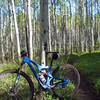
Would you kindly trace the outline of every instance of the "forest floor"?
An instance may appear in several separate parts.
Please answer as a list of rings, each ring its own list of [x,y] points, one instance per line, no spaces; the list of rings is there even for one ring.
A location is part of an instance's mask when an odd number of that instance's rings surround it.
[[[89,83],[82,77],[79,79],[81,79],[80,83],[80,87],[79,87],[77,96],[77,100],[100,100],[100,97],[95,94],[95,91],[92,90]]]
[[[92,89],[89,82],[82,76],[81,75],[81,71],[80,73],[80,84],[77,94],[77,100],[100,100],[100,96],[99,96],[94,92],[96,91]],[[80,58],[78,57],[76,57],[68,62],[71,64],[72,64],[77,60]]]
[[[61,56],[59,60],[58,58],[58,60],[54,62],[54,65],[58,66],[62,64],[66,63],[66,59],[68,64],[69,63],[73,65],[77,68],[80,73],[80,86],[77,93],[77,96],[75,96],[75,100],[100,100],[100,82],[98,79],[100,78],[100,53],[93,53],[90,57],[89,54],[85,54],[80,56],[74,55],[69,56],[69,57],[65,55],[66,56]],[[30,71],[29,66],[28,68],[26,64],[23,68],[23,69],[25,72],[26,73],[34,80],[31,80],[35,83],[34,87],[36,91],[37,88],[37,84],[38,84],[36,80],[34,79],[33,78],[33,73]],[[0,67],[0,72],[1,72],[6,69],[7,69],[17,68],[17,65],[15,64],[1,64]],[[42,100],[59,100],[54,98],[53,99],[52,95],[48,95],[48,92],[45,97],[47,98]],[[98,81],[97,87],[94,87],[97,85],[95,85]],[[99,91],[99,92],[97,91],[98,89]],[[91,80],[92,78],[92,82]],[[97,95],[98,93],[99,95]]]

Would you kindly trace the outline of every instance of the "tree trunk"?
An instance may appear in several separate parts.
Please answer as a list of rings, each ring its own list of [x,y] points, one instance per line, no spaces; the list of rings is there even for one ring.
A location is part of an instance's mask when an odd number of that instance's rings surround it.
[[[67,18],[67,7],[66,0],[64,2],[64,52],[66,55],[67,51],[68,42],[67,35],[67,28],[68,30],[67,25],[68,27]],[[67,40],[67,41],[66,42],[66,40]]]
[[[27,15],[28,17],[27,12],[28,12],[27,9],[27,4],[26,0],[24,0],[24,12],[25,24],[25,33],[26,43],[26,47],[28,54],[28,58],[29,56],[29,42],[28,29],[28,22],[27,24],[28,20]]]
[[[70,36],[69,40],[70,38],[69,42],[70,40],[70,47],[71,45],[70,49],[72,55],[73,49],[73,44],[72,33],[73,35],[72,30],[73,26],[72,25],[72,9],[71,4],[71,0],[69,1],[70,5],[70,35],[68,36]]]
[[[54,4],[53,13],[53,17],[54,27],[53,25],[54,29],[54,39],[55,47],[55,51],[57,51],[57,45],[58,41],[57,36],[57,22],[56,9],[56,2],[58,1],[54,0]]]
[[[82,13],[82,0],[80,0],[78,1],[79,9],[79,51],[82,51],[82,40],[81,36],[83,35],[82,28],[83,20],[82,16],[83,18]]]
[[[49,9],[48,13],[49,21],[49,51],[52,51],[51,42],[51,29],[50,16],[50,9],[48,5],[48,11]]]
[[[17,23],[16,14],[15,9],[14,0],[11,0],[12,4],[13,13],[14,17],[15,26],[16,34],[17,43],[17,47],[18,59],[20,62],[20,56],[21,58],[20,53],[20,49],[19,36],[18,28]]]
[[[1,15],[1,11],[2,11],[0,7],[0,34],[1,46],[1,59],[3,63],[4,61],[4,48],[3,44],[4,40],[3,42],[3,36],[2,30],[1,26],[2,28],[1,24],[2,20]]]
[[[27,6],[28,8],[28,19],[29,31],[29,55],[30,59],[33,59],[33,54],[32,41],[32,28],[31,17],[30,4],[30,0],[28,0]]]
[[[46,65],[46,59],[47,61],[46,57],[46,53],[48,49],[47,50],[48,42],[48,0],[40,0],[40,30],[41,34],[40,38],[41,44],[40,43],[41,57],[41,65]]]
[[[5,14],[5,23],[4,27],[5,31],[5,35],[6,43],[5,44],[6,48],[5,55],[7,56],[5,56],[7,63],[9,59],[8,56],[8,50],[9,52],[8,47],[8,37],[9,33],[8,35],[9,29],[8,30],[9,27],[7,25],[7,14]]]
[[[36,23],[35,10],[35,6],[34,9],[34,14],[33,18],[34,16],[33,28],[33,36],[34,34],[33,39],[33,43],[35,47],[34,49],[33,47],[34,51],[34,55],[35,57],[36,49]]]
[[[97,30],[99,43],[99,50],[100,48],[100,17],[98,17],[98,15],[97,16]],[[100,7],[98,1],[98,0],[97,1],[97,12],[98,13],[96,14],[100,14],[100,8],[99,10]]]
[[[10,43],[11,52],[12,62],[14,59],[14,47],[13,40],[12,27],[12,19],[10,7],[10,1],[8,0],[8,4],[9,14],[9,29],[10,37],[11,45]]]
[[[89,53],[91,53],[91,45],[90,43],[91,39],[90,41],[91,37],[90,39],[89,27],[89,23],[88,12],[89,14],[88,7],[88,1],[86,0],[86,33],[88,38],[86,39],[88,39],[87,42]]]
[[[94,52],[94,36],[93,25],[94,27],[93,18],[93,0],[91,0],[91,28],[92,40],[92,48]]]

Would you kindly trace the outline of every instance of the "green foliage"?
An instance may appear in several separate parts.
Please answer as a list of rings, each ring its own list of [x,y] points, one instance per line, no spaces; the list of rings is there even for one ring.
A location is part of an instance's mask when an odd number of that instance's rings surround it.
[[[58,60],[54,61],[54,65],[53,68],[58,67],[57,66],[68,62],[69,59],[74,59],[72,58],[76,57],[76,55],[73,55],[69,56],[60,56],[60,58]],[[29,75],[32,80],[34,84],[35,91],[37,91],[38,83],[35,78],[33,74],[27,64],[26,63],[23,67],[23,71]],[[18,68],[18,65],[16,64],[2,64],[4,65],[0,65],[0,72],[1,72],[6,69],[11,69]],[[46,91],[44,100],[60,100],[58,98],[54,98],[51,94],[52,93],[47,92]],[[72,87],[74,86],[70,84],[69,87],[69,88],[67,88],[69,92],[70,88],[74,88]],[[75,99],[73,99],[73,100],[77,100]],[[55,66],[56,67],[54,67],[54,66]],[[36,68],[36,70],[37,70],[37,69]],[[35,97],[34,96],[34,98],[35,98]],[[68,100],[69,100],[69,99],[68,98]],[[71,100],[72,100],[72,99],[71,99]]]
[[[69,62],[74,60],[74,66],[78,69],[82,76],[84,76],[90,83],[91,85],[92,83],[92,88],[94,88],[96,90],[97,94],[100,94],[100,50],[97,50],[93,52],[92,51],[91,55],[85,52],[71,55],[63,55],[58,58],[58,60],[54,61],[53,65],[53,69],[55,69],[55,67],[60,66],[58,65],[69,63]],[[35,89],[36,92],[38,85],[38,83],[35,78],[33,74],[30,70],[27,64],[23,66],[23,71],[29,75],[34,83]],[[19,66],[15,64],[2,64],[4,65],[0,65],[0,72],[6,69],[11,69],[16,68]],[[43,100],[58,100],[58,98],[56,98],[56,99],[52,97],[52,95],[48,92],[46,92],[45,97],[45,99]],[[51,57],[49,57],[48,64],[49,65]],[[72,100],[76,100],[75,98]],[[71,87],[73,86],[71,85],[70,85]]]
[[[61,22],[61,18],[58,14],[57,19],[58,27],[60,30]]]
[[[0,72],[1,72],[8,69],[13,69],[17,68],[17,65],[15,64],[8,64],[4,63],[6,64],[1,65],[3,64],[0,64]]]
[[[91,83],[89,84],[93,84],[93,87],[91,88],[95,88],[97,93],[100,93],[100,52],[95,52],[97,53],[93,52],[90,56],[90,54],[87,54],[81,55],[79,59],[74,63],[74,66],[76,66],[78,70],[79,70],[82,75],[83,76]]]

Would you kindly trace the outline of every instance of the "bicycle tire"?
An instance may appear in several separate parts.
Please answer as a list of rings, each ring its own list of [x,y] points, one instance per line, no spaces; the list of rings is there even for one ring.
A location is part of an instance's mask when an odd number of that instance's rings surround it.
[[[34,90],[34,86],[32,81],[29,76],[25,73],[21,71],[20,74],[20,78],[17,85],[16,92],[17,93],[13,93],[12,94],[11,89],[14,85],[15,80],[18,73],[19,72],[15,69],[9,69],[11,70],[6,70],[0,73],[0,100],[32,100],[33,98]]]
[[[52,75],[54,76],[62,79],[67,79],[71,81],[67,84],[63,86],[64,85],[60,86],[56,87],[56,86],[52,89],[53,93],[56,97],[60,98],[60,100],[62,99],[62,100],[66,99],[65,100],[69,97],[72,97],[74,94],[75,96],[75,94],[77,91],[80,84],[80,75],[78,71],[73,65],[68,64],[64,64],[62,65],[59,67],[58,67],[54,70]],[[52,84],[54,84],[58,82],[56,79],[53,79],[52,82]]]

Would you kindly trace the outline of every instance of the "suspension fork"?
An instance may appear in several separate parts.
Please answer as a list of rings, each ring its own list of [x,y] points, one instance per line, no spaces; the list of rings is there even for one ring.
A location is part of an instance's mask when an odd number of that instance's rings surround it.
[[[14,83],[14,88],[16,88],[18,83],[19,77],[20,79],[20,74],[18,72],[16,79]]]
[[[22,67],[23,66],[19,66],[17,76],[14,83],[13,91],[16,92],[17,85],[20,78],[20,74]]]

